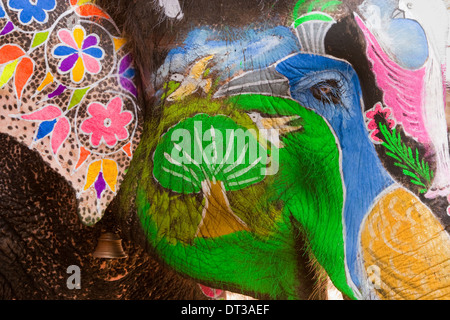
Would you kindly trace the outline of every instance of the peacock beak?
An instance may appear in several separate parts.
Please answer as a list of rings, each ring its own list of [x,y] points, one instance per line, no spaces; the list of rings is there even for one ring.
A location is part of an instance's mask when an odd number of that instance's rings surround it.
[[[398,8],[394,10],[392,16],[393,19],[404,19],[406,18],[405,13],[405,11]]]
[[[250,71],[236,77],[232,79],[221,87],[219,89],[213,96],[215,98],[227,97],[236,95],[247,94],[256,94],[286,98],[291,99],[288,79],[275,70],[275,64],[266,68]]]

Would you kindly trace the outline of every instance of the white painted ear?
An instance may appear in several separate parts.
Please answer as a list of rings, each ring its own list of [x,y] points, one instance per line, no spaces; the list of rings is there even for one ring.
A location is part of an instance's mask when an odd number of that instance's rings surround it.
[[[159,5],[164,8],[165,15],[170,18],[177,18],[178,20],[182,19],[184,15],[182,11],[178,0],[159,0]]]

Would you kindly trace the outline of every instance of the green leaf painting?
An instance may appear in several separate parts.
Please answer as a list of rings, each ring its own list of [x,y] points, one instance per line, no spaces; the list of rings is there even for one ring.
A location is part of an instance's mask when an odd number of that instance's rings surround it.
[[[264,178],[264,169],[267,159],[266,150],[256,141],[256,131],[239,126],[231,119],[223,115],[211,116],[204,114],[200,114],[185,120],[170,129],[163,137],[161,142],[156,149],[154,157],[154,175],[161,185],[176,192],[185,193],[199,192],[206,181],[223,181],[226,191],[238,190],[260,181]]]
[[[386,150],[386,155],[395,160],[394,165],[401,168],[403,174],[409,178],[411,183],[420,187],[419,189],[419,193],[426,193],[428,188],[431,184],[431,181],[433,177],[433,172],[430,168],[428,163],[424,161],[420,154],[418,149],[413,150],[413,149],[402,142],[400,133],[398,133],[394,127],[391,132],[385,124],[379,123],[378,125],[381,133],[384,138],[382,145]]]
[[[44,43],[47,39],[49,35],[49,31],[43,31],[45,32],[40,32],[35,34],[31,47],[34,48]]]

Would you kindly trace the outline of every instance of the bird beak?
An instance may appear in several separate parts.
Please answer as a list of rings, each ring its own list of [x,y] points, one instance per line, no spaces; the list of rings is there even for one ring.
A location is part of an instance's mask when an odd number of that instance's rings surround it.
[[[405,11],[398,8],[396,9],[395,9],[392,15],[392,18],[395,19],[404,19],[406,18]]]
[[[267,67],[267,68],[249,71],[232,79],[221,87],[219,89],[213,96],[215,98],[226,97],[244,94],[256,94],[281,97],[284,98],[291,98],[289,83],[288,79],[275,70],[275,65]]]

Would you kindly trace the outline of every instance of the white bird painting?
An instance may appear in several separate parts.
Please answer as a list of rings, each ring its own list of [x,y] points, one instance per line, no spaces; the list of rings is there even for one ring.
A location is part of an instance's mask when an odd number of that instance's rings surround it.
[[[295,120],[300,119],[300,117],[296,115],[291,116],[277,117],[265,117],[260,114],[261,113],[255,112],[248,113],[250,118],[256,125],[260,131],[260,135],[267,141],[268,141],[274,146],[278,148],[283,148],[284,144],[280,140],[280,136],[292,132],[300,130],[303,127],[299,126],[288,125],[289,123]]]

